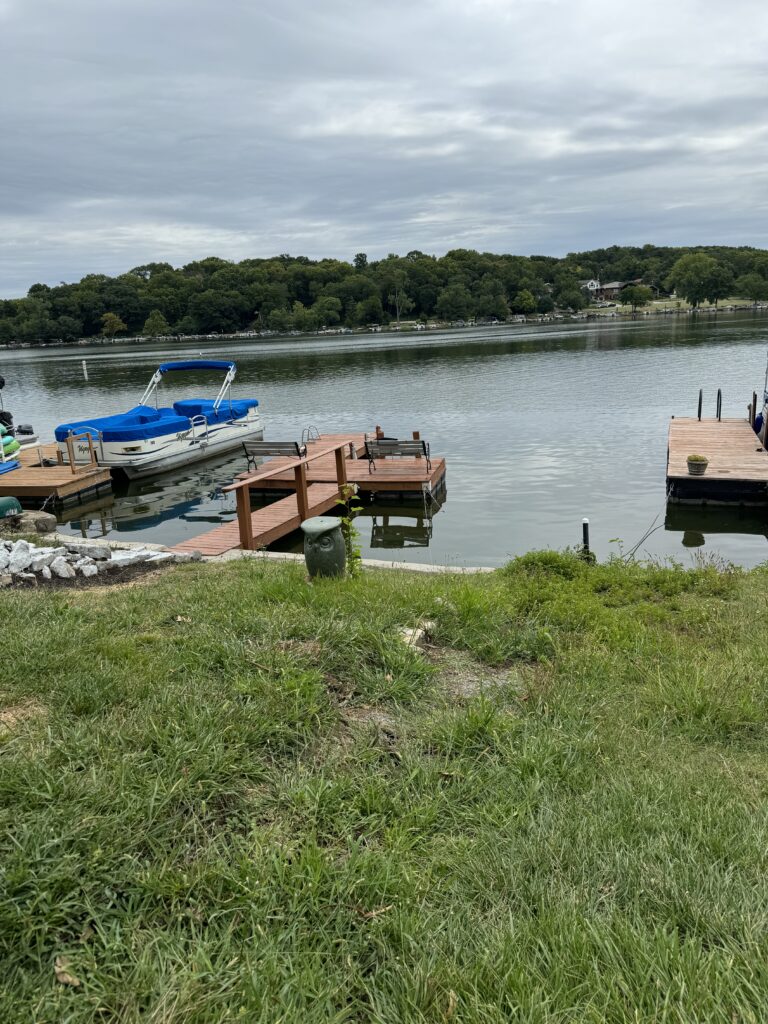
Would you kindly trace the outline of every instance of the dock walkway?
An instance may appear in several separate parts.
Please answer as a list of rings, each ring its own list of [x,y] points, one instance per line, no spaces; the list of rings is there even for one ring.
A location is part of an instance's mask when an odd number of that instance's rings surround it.
[[[768,505],[768,454],[746,419],[721,419],[674,418],[670,421],[667,470],[667,493],[670,501],[682,503]],[[710,460],[704,476],[693,476],[688,474],[687,457],[691,454],[700,454]]]

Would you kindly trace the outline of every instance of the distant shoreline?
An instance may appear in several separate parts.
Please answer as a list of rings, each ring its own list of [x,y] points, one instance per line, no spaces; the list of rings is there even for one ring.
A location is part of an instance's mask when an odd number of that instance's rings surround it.
[[[584,310],[578,313],[555,313],[513,316],[503,321],[430,322],[426,324],[406,323],[354,328],[340,327],[309,332],[264,330],[228,333],[143,336],[116,336],[109,338],[98,335],[73,341],[64,340],[0,344],[0,351],[13,351],[35,349],[50,349],[141,344],[166,341],[170,344],[184,345],[188,343],[231,340],[240,342],[272,340],[291,341],[336,338],[356,338],[369,335],[399,335],[418,336],[432,332],[458,332],[482,329],[496,329],[582,322],[597,324],[637,321],[654,318],[728,315],[749,313],[756,314],[768,312],[768,303],[759,304],[691,307],[643,309],[633,313],[618,309]]]

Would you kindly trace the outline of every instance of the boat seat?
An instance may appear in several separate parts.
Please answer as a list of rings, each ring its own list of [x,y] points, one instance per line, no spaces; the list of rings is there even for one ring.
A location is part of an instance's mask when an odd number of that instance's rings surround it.
[[[214,401],[207,399],[186,399],[174,403],[174,411],[179,415],[190,418],[203,415],[209,423],[217,423],[226,422],[232,419],[239,419],[247,416],[249,408],[259,405],[255,399],[238,400],[232,401],[223,400],[218,410],[214,412]]]

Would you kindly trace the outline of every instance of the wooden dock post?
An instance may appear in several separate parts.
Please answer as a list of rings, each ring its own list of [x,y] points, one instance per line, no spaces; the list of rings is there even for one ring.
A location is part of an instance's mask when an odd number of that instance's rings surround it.
[[[240,546],[245,550],[253,550],[253,537],[251,524],[250,503],[250,490],[246,485],[236,491],[236,502],[239,532]]]
[[[412,431],[412,439],[415,441],[420,441],[420,431]],[[418,460],[422,459],[422,454],[418,454],[414,457]]]
[[[340,495],[347,483],[346,462],[344,448],[338,448],[335,452],[335,458],[337,481],[339,487]]]
[[[306,462],[302,461],[294,468],[295,477],[297,505],[300,521],[303,522],[309,517],[308,504]]]

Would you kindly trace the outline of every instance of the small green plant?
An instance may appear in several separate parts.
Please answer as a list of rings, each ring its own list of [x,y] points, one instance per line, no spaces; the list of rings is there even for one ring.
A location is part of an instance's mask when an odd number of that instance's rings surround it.
[[[687,462],[698,463],[708,463],[708,458],[700,454],[691,454],[687,456]]]
[[[359,575],[362,570],[362,562],[361,549],[359,543],[359,534],[354,525],[354,516],[362,510],[362,506],[352,485],[346,484],[341,489],[341,495],[336,504],[344,509],[344,513],[340,518],[341,526],[346,550],[347,562],[347,572],[352,577]]]

